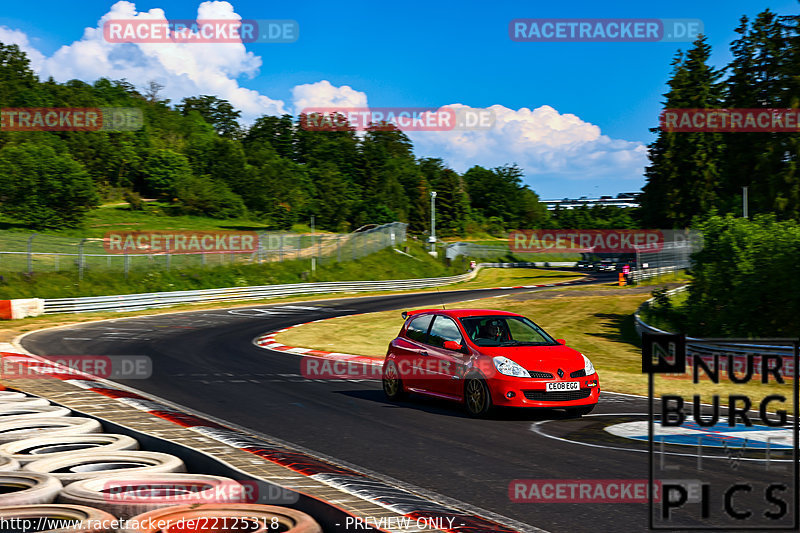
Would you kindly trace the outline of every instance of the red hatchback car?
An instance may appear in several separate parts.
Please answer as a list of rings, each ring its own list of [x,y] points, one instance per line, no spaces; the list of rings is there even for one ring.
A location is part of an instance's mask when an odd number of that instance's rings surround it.
[[[398,336],[390,343],[383,369],[383,388],[389,400],[398,400],[410,392],[463,402],[469,414],[478,417],[485,416],[495,407],[563,408],[575,417],[590,413],[598,401],[600,389],[598,376],[590,360],[579,352],[564,345],[565,341],[553,339],[540,327],[524,316],[509,312],[477,309],[442,310],[425,309],[403,313],[405,322]]]

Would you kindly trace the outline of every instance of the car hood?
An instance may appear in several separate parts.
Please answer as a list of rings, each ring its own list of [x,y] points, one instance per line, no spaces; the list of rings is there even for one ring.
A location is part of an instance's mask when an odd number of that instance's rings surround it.
[[[554,346],[529,346],[507,347],[480,347],[481,353],[490,357],[501,356],[509,358],[528,370],[538,370],[556,372],[559,367],[568,373],[584,368],[584,362],[580,352],[561,344]]]

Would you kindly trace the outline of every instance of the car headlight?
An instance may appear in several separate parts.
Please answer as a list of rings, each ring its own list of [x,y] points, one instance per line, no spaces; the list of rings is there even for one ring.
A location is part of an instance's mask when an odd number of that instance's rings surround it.
[[[515,362],[503,356],[497,356],[493,358],[494,365],[498,372],[504,375],[516,377],[527,378],[531,377],[528,371]]]
[[[585,376],[589,376],[596,373],[595,369],[592,363],[585,355],[581,354],[583,358],[584,362],[584,366]]]

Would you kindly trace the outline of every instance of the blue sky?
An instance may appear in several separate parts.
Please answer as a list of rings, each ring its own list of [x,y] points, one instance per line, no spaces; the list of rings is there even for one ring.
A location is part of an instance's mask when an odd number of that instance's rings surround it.
[[[27,40],[22,48],[41,52],[34,64],[42,75],[52,75],[61,81],[74,77],[92,81],[100,75],[129,79],[141,87],[150,78],[167,85],[166,95],[174,101],[191,94],[216,94],[236,102],[247,120],[264,113],[294,112],[301,102],[324,104],[328,98],[377,106],[440,106],[457,103],[477,108],[496,106],[508,120],[506,127],[492,133],[458,138],[428,132],[411,134],[419,155],[442,157],[459,172],[474,164],[492,165],[516,162],[525,169],[528,183],[544,197],[609,194],[641,188],[644,146],[653,139],[647,129],[656,125],[671,59],[686,43],[517,43],[508,39],[508,21],[518,18],[701,18],[713,49],[713,62],[720,66],[729,60],[728,47],[741,14],[751,16],[768,7],[779,13],[798,13],[798,1],[735,0],[723,2],[676,1],[655,3],[578,1],[341,2],[295,2],[231,1],[232,10],[245,19],[295,19],[300,25],[300,39],[293,44],[249,44],[234,50],[193,48],[189,60],[175,61],[176,51],[160,50],[154,53],[98,43],[83,30],[98,27],[98,22],[116,3],[90,0],[76,5],[61,1],[6,2],[0,15],[0,41]],[[132,13],[162,8],[167,18],[197,18],[199,1],[148,0],[114,7]],[[226,6],[218,3],[205,8],[224,12]],[[519,112],[523,108],[540,111],[533,113]]]

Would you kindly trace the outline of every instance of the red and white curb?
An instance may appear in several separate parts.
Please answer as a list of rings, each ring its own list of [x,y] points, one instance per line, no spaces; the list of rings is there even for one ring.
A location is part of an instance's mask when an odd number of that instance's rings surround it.
[[[252,341],[258,347],[286,353],[289,353],[305,357],[314,357],[347,362],[378,366],[382,366],[383,361],[373,357],[337,352],[331,352],[307,348],[288,346],[276,341],[275,336],[281,333],[287,332],[291,329],[305,325],[341,317],[332,317],[298,324],[282,329],[270,332],[257,337]],[[357,316],[355,315],[345,315],[348,316]]]

